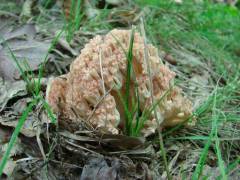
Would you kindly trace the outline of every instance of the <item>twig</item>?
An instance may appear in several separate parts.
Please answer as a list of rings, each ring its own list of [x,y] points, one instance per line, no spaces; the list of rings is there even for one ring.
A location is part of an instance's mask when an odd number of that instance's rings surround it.
[[[42,143],[40,137],[41,132],[41,128],[39,124],[37,127],[37,131],[36,138],[40,151],[43,157],[44,161],[46,161],[46,157]]]
[[[77,148],[79,148],[86,151],[90,152],[94,154],[98,155],[100,154],[96,152],[91,150],[79,145],[69,141],[66,141],[67,144],[68,142],[68,144],[73,146]]]
[[[141,18],[141,31],[144,41],[144,57],[145,65],[147,65],[147,69],[149,78],[149,84],[151,96],[151,103],[154,104],[153,87],[152,80],[152,76],[150,68],[151,67],[149,63],[148,54],[147,44],[146,40],[146,36],[144,26],[143,18]],[[166,154],[163,142],[162,134],[162,130],[160,126],[164,118],[160,119],[161,117],[158,116],[156,110],[156,108],[154,108],[154,115],[156,119],[158,128],[157,129],[159,137],[160,143],[160,147],[162,154],[164,162],[164,166],[167,173],[167,177],[169,180],[173,179],[172,178],[169,171],[168,166]]]
[[[103,93],[103,97],[106,97],[106,91],[104,79],[103,74],[102,59],[102,50],[100,44],[99,47],[99,60],[100,70],[102,83]],[[108,114],[107,113],[107,109],[105,104],[103,104],[106,111],[105,112],[105,122],[104,126],[106,123]],[[101,38],[102,41],[104,40]],[[103,43],[104,43],[104,42],[101,42]]]

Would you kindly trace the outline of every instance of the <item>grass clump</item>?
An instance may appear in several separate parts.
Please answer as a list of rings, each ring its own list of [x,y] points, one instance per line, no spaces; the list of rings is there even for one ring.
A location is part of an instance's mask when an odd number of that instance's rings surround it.
[[[78,1],[72,0],[71,1],[68,18],[65,13],[66,33],[66,37],[68,42],[70,42],[72,39],[75,31],[79,30],[82,19],[84,17],[84,13],[82,12],[81,11],[82,7],[81,7],[83,3],[82,0],[76,0]]]
[[[117,91],[119,97],[124,109],[125,120],[124,125],[124,132],[126,135],[133,136],[139,136],[141,135],[141,131],[144,127],[145,122],[149,119],[152,113],[161,102],[166,95],[168,94],[171,89],[171,88],[167,91],[165,93],[160,99],[154,101],[150,107],[146,107],[143,111],[140,108],[140,104],[138,88],[138,82],[137,84],[133,65],[133,53],[134,39],[134,35],[135,29],[133,28],[131,32],[129,47],[127,53],[125,50],[115,37],[114,36],[115,40],[119,43],[120,48],[124,51],[127,61],[127,68],[126,75],[125,90],[123,95],[120,91]]]
[[[148,35],[156,45],[158,45],[166,51],[173,55],[176,59],[179,58],[180,66],[177,67],[177,70],[187,77],[191,77],[195,72],[200,73],[206,70],[210,73],[211,77],[209,83],[213,92],[209,96],[195,111],[195,115],[198,120],[197,127],[192,130],[195,135],[187,136],[181,135],[175,139],[181,140],[192,141],[196,143],[203,141],[202,146],[200,146],[202,152],[192,177],[194,179],[199,179],[203,177],[204,167],[207,163],[208,159],[209,151],[213,151],[217,160],[217,167],[220,173],[219,179],[227,179],[230,175],[229,167],[234,170],[238,165],[239,157],[235,156],[233,152],[239,149],[236,139],[240,134],[237,128],[240,122],[238,113],[240,108],[236,103],[240,103],[240,97],[236,90],[240,88],[239,59],[238,55],[240,34],[239,28],[240,18],[240,12],[237,8],[217,3],[216,4],[205,1],[198,3],[191,1],[184,1],[180,4],[168,1],[158,1],[154,0],[148,1],[138,1],[140,6],[150,8],[150,12],[146,17],[146,26]],[[175,49],[181,47],[183,52],[188,51],[199,57],[202,63],[206,64],[206,66],[193,66],[194,69],[186,70],[186,66],[181,65],[181,56],[176,53]],[[186,78],[178,77],[179,84],[186,82]],[[170,130],[163,134],[171,133],[174,131]],[[210,69],[207,64],[211,64]],[[167,135],[164,140],[167,141]],[[226,145],[227,148],[222,148]]]

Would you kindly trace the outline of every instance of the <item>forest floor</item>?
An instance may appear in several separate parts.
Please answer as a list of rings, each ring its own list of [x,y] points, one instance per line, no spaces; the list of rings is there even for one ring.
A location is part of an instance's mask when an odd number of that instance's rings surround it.
[[[122,0],[110,1],[78,1],[81,10],[78,15],[66,20],[61,1],[57,1],[7,0],[1,0],[0,5],[0,71],[1,75],[0,94],[0,165],[1,179],[102,179],[239,179],[240,175],[240,42],[240,11],[237,7],[224,4],[201,1],[176,1],[140,0],[127,2]],[[163,61],[177,75],[175,82],[192,101],[194,110],[195,126],[188,127],[181,125],[172,128],[164,129],[161,133],[163,141],[163,148],[157,134],[147,138],[122,136],[101,136],[97,134],[82,131],[73,133],[58,127],[54,117],[44,99],[46,90],[46,86],[50,77],[55,77],[68,72],[70,63],[79,55],[81,50],[88,41],[96,35],[104,35],[114,28],[131,29],[133,25],[138,26],[143,18],[147,40],[156,46]]]

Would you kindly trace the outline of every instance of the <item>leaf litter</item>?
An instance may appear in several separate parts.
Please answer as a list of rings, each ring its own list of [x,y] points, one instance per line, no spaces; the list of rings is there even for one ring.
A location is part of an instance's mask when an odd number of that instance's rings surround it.
[[[13,81],[20,78],[19,70],[16,66],[14,61],[17,60],[20,64],[22,66],[27,63],[30,69],[25,69],[26,71],[30,70],[32,71],[37,70],[39,65],[44,62],[46,54],[47,54],[50,47],[50,41],[41,41],[36,39],[36,34],[37,32],[35,27],[33,24],[29,24],[25,25],[15,28],[13,23],[11,23],[11,19],[0,19],[1,23],[0,30],[0,74],[4,80],[9,80]],[[13,53],[15,57],[12,56]]]
[[[67,179],[90,179],[99,177],[99,179],[108,177],[112,179],[150,179],[159,178],[166,179],[166,172],[164,172],[163,164],[158,149],[158,143],[148,144],[148,139],[133,139],[122,136],[108,136],[102,137],[90,131],[86,131],[86,127],[83,124],[83,130],[76,132],[60,131],[49,124],[41,125],[43,132],[41,139],[48,158],[46,163],[42,157],[36,139],[36,129],[32,131],[36,126],[35,121],[46,122],[46,117],[42,111],[36,109],[27,120],[26,125],[27,132],[22,131],[23,136],[19,136],[21,146],[28,147],[16,162],[13,158],[9,159],[9,171],[5,173],[10,175],[13,171],[12,178],[21,177],[26,178],[35,177],[38,179],[60,179],[58,178]],[[202,59],[198,59],[193,53],[183,49],[179,52],[173,50],[171,53],[176,59],[177,65],[172,66],[176,72],[182,74],[178,79],[185,78],[178,84],[191,95],[196,108],[208,97],[213,88],[211,76],[211,70],[205,68],[210,64],[203,63]],[[201,143],[192,141],[182,142],[175,140],[171,140],[171,137],[180,137],[183,135],[197,133],[187,129],[183,130],[179,129],[176,133],[171,134],[167,139],[166,147],[169,158],[169,168],[172,172],[174,180],[181,178],[185,175],[190,175],[194,169],[200,155],[200,149]],[[10,88],[3,86],[3,91],[7,90],[12,93],[1,96],[4,100],[1,101],[2,107],[4,114],[1,118],[1,122],[5,122],[7,126],[15,126],[22,107],[28,103],[30,99],[26,98],[21,98],[26,96],[26,90],[22,87],[15,91]],[[35,39],[35,32],[25,27],[15,32],[15,28],[2,30],[10,37],[8,41],[15,51],[14,53],[18,51],[17,45],[24,41],[28,43]],[[68,58],[75,56],[81,47],[79,47],[79,37],[88,40],[90,35],[82,35],[81,30],[77,32],[82,36],[76,36],[73,41],[75,41],[74,46],[68,45],[64,42],[60,42],[59,54],[55,52],[55,56],[64,62],[65,54],[63,50],[68,52]],[[207,165],[203,176],[209,176],[213,178],[219,175],[219,171],[215,166],[216,160],[210,152],[209,157],[211,166]],[[5,79],[13,81],[9,86],[14,86],[15,81],[20,78],[17,74],[16,68],[12,67],[14,73],[4,75]],[[11,61],[10,57],[6,55],[7,50],[4,44],[6,42],[1,42],[0,52],[6,51],[3,57]],[[17,162],[19,168],[25,175],[13,170]],[[195,127],[200,133],[206,131],[205,127],[200,127]],[[116,15],[123,16],[122,21],[126,24],[126,13]],[[34,59],[32,67],[37,69],[39,64]],[[18,57],[22,57],[25,49],[21,49]],[[67,67],[70,63],[68,62],[62,66]],[[30,59],[35,57],[29,53]],[[30,37],[23,33],[29,32]],[[32,43],[37,47],[42,45]],[[112,21],[116,21],[115,16]],[[30,32],[34,32],[32,37]],[[195,59],[194,63],[190,62]],[[13,109],[13,113],[9,108]],[[233,131],[237,127],[233,127]],[[187,66],[189,67],[182,69]]]

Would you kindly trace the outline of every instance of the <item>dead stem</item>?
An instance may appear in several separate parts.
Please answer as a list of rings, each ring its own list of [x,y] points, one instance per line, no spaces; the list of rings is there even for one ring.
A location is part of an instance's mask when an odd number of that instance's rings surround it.
[[[152,80],[152,76],[150,68],[150,65],[148,59],[148,51],[147,47],[146,36],[145,31],[143,18],[141,16],[141,26],[140,24],[141,31],[144,41],[144,61],[146,66],[147,64],[147,68],[149,79],[149,81],[148,81],[150,89],[151,97],[151,103],[154,104],[153,87]],[[171,180],[172,178],[169,171],[168,166],[167,158],[166,156],[166,152],[164,146],[162,135],[162,130],[160,126],[160,125],[163,121],[162,115],[160,118],[158,115],[156,111],[156,108],[153,109],[154,113],[154,117],[155,116],[158,128],[157,128],[160,144],[161,153],[163,157],[164,163],[164,167],[167,173],[167,176],[168,180]]]

